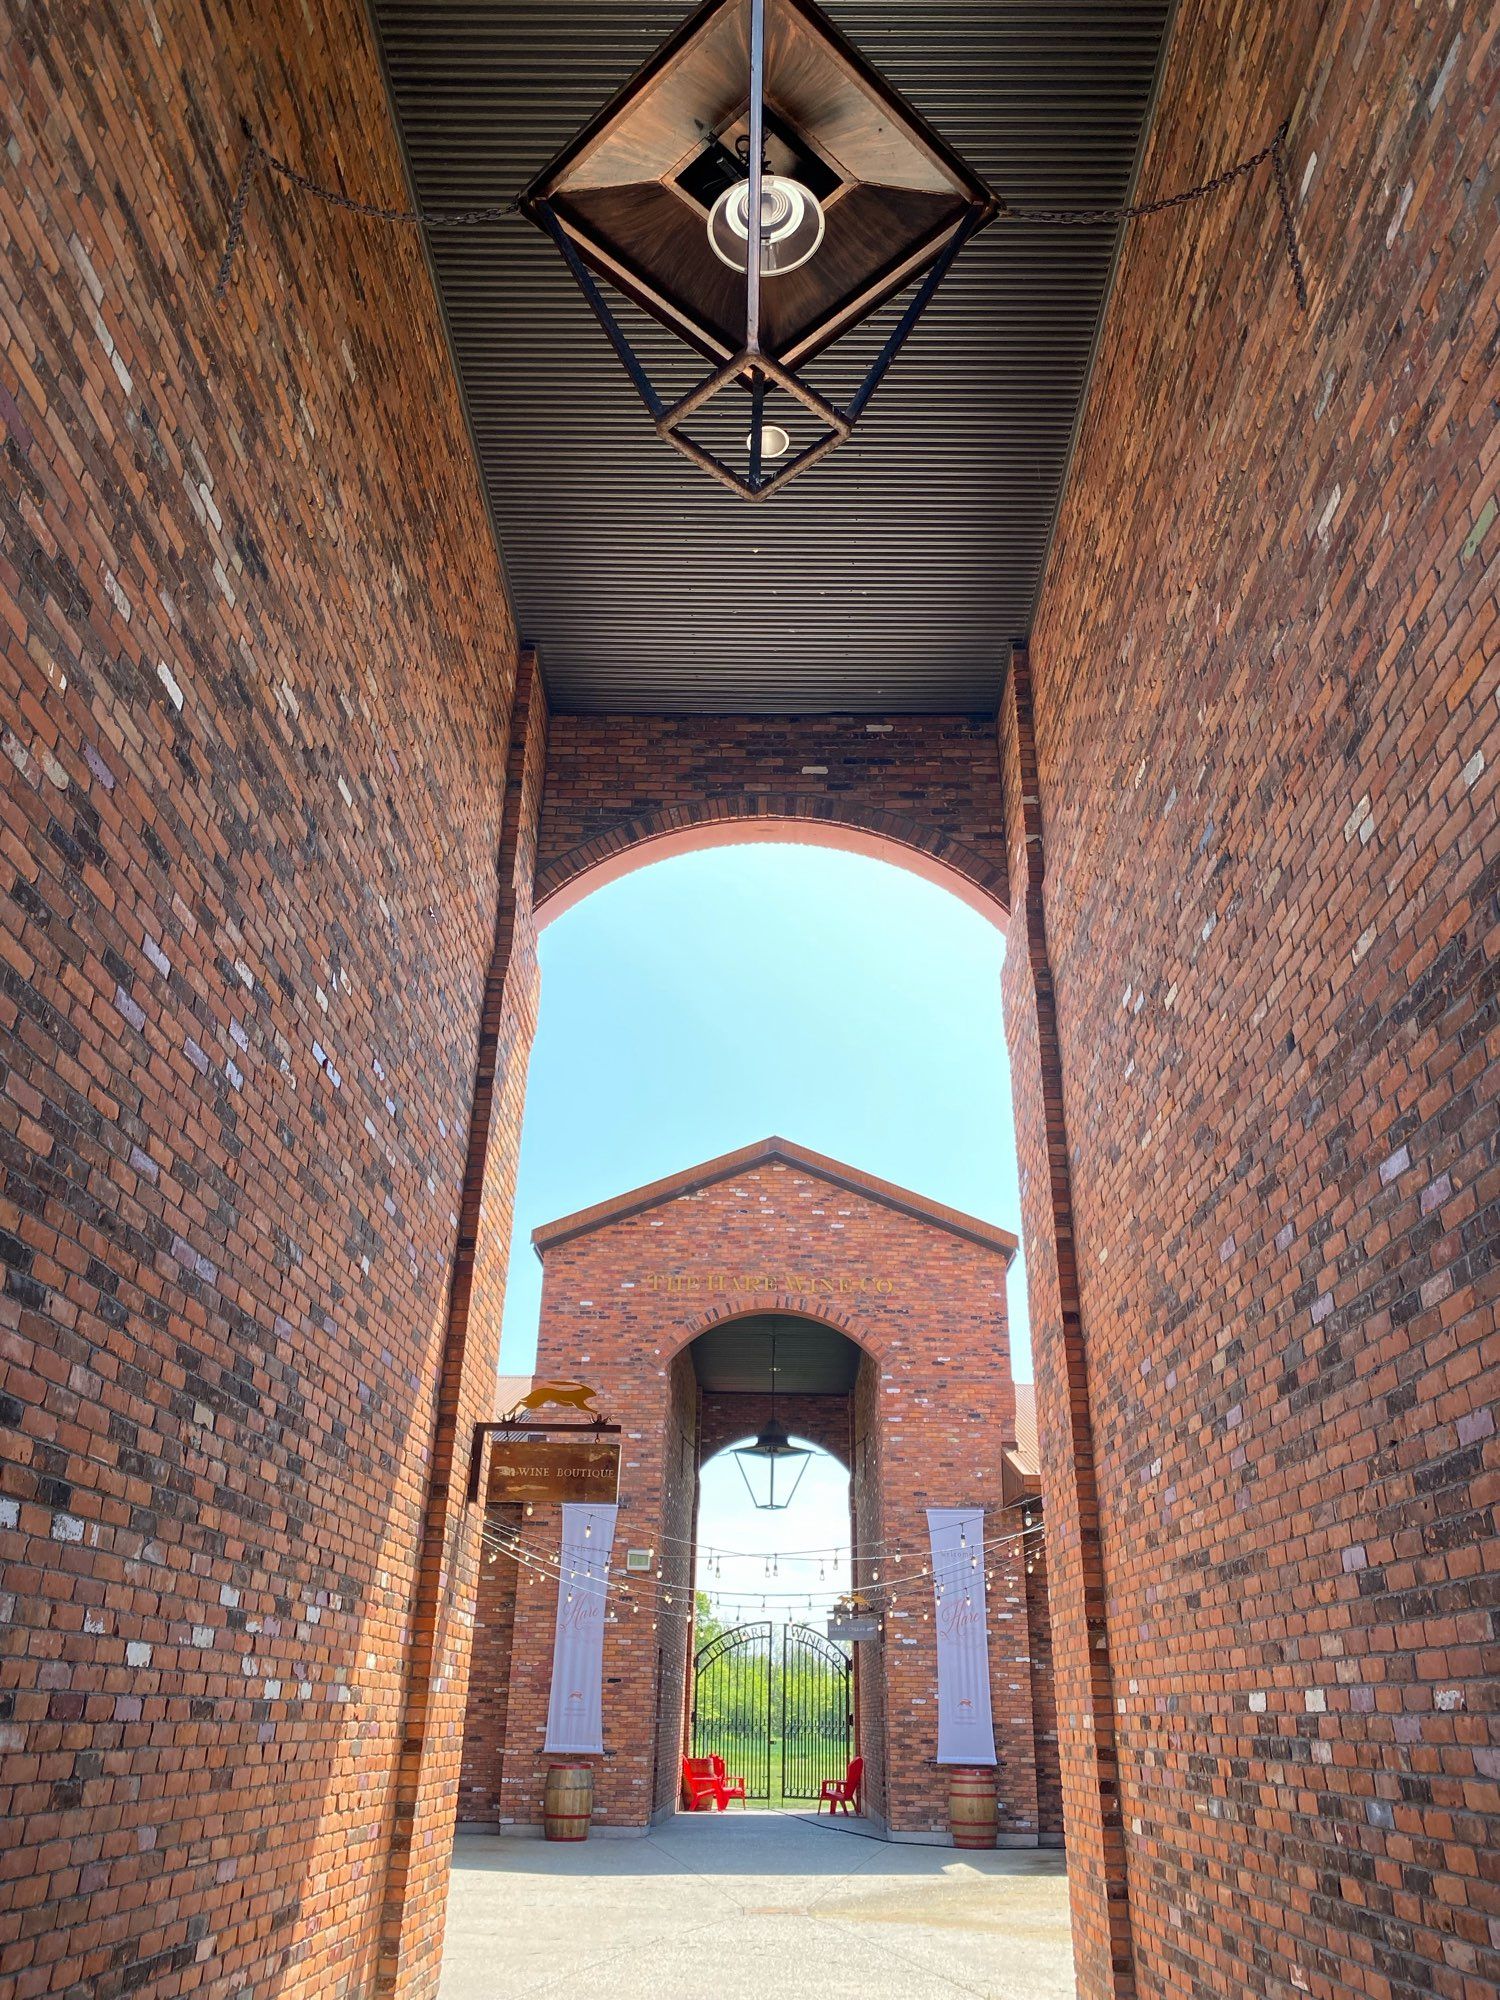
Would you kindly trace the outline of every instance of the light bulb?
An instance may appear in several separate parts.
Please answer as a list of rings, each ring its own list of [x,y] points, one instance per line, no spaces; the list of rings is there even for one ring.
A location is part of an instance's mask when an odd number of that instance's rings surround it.
[[[824,238],[823,209],[809,189],[788,176],[764,175],[761,182],[761,275],[774,276],[797,269],[813,256]],[[709,244],[720,261],[737,271],[746,271],[748,260],[750,193],[748,179],[735,182],[716,199],[707,221]]]
[[[763,461],[780,459],[788,454],[792,447],[792,436],[783,426],[768,422],[762,426],[761,456]],[[753,433],[746,435],[745,446],[747,451],[753,451]]]

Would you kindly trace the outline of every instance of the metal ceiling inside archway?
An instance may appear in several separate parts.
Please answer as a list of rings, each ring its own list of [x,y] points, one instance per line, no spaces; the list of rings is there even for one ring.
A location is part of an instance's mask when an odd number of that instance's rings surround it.
[[[848,444],[780,494],[749,504],[664,447],[554,247],[520,214],[494,225],[433,233],[431,252],[524,635],[539,651],[554,708],[630,712],[988,712],[996,705],[1013,635],[1028,628],[1116,246],[1116,230],[997,221],[966,248]],[[1119,203],[1129,192],[1169,8],[1162,0],[826,0],[833,21],[996,191],[1015,204],[1066,208]],[[692,10],[672,0],[373,0],[417,197],[431,209],[485,205],[519,192]],[[833,400],[848,395],[895,322],[894,301],[804,371]],[[682,394],[703,374],[702,362],[637,310],[620,314],[665,394]]]

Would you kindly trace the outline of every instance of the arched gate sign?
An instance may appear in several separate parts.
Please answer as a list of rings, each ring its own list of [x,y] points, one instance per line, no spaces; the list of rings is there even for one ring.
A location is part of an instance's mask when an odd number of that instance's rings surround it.
[[[853,1731],[851,1658],[841,1647],[810,1627],[757,1621],[714,1635],[695,1654],[691,1735],[693,1756],[722,1756],[727,1772],[745,1777],[748,1800],[769,1805],[815,1801],[825,1778],[843,1778],[852,1751]]]

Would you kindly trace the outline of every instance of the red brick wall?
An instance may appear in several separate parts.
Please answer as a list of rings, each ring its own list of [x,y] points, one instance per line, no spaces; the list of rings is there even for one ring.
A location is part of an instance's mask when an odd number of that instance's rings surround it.
[[[903,1592],[889,1608],[881,1641],[857,1641],[853,1646],[857,1752],[865,1758],[861,1810],[885,1822],[889,1819],[887,1708],[884,1665],[886,1644],[897,1644],[930,1607],[927,1590],[917,1587],[906,1602]],[[856,1578],[873,1571],[875,1564],[863,1559],[883,1545],[883,1462],[878,1418],[882,1370],[870,1354],[861,1357],[852,1398],[854,1446],[851,1480],[852,1541],[850,1570]]]
[[[743,841],[796,821],[798,838],[875,852],[934,877],[994,915],[1007,905],[1003,823],[992,724],[987,718],[948,716],[663,717],[570,715],[553,719],[538,867],[538,911],[544,922],[603,880],[665,852],[702,846],[729,836]]]
[[[460,1823],[493,1824],[498,1814],[519,1568],[513,1559],[492,1553],[480,1562],[475,1602],[457,1815]],[[497,1506],[486,1511],[491,1529],[520,1532],[522,1523],[520,1506]]]
[[[499,888],[491,956],[485,982],[456,1243],[438,1374],[436,1422],[425,1464],[427,1480],[405,1665],[405,1693],[389,1852],[378,1992],[418,1987],[437,1973],[446,1893],[445,1857],[460,1769],[482,1513],[466,1499],[476,1425],[495,1415],[496,1371],[526,1072],[536,1019],[539,977],[531,894],[537,806],[545,746],[546,713],[533,654],[527,652],[517,673],[497,859]]]
[[[665,1577],[655,1611],[662,1662],[658,1683],[653,1808],[657,1815],[674,1809],[680,1788],[680,1766],[689,1700],[688,1677],[692,1637],[695,1571],[693,1548],[698,1460],[697,1425],[697,1385],[689,1356],[679,1353],[671,1363],[661,1543],[657,1554]],[[673,1601],[669,1607],[664,1600],[669,1591]]]
[[[1130,234],[1033,644],[1041,851],[1014,825],[1011,857],[1032,851],[1005,973],[1021,1142],[1082,1994],[1314,1993],[1321,2000],[1467,2000],[1494,1987],[1496,1789],[1485,1656],[1496,1456],[1495,968],[1500,851],[1493,357],[1496,28],[1483,14],[1362,0],[1288,10],[1188,0],[1179,15],[1143,191],[1169,190],[1260,143],[1287,111],[1312,310],[1297,316],[1266,190],[1136,226]],[[1102,1719],[1076,1669],[1080,1510],[1062,1454],[1065,1344],[1081,1349],[1097,1460],[1112,1672],[1117,1716],[1133,1965],[1112,1969],[1090,1748]],[[1036,930],[1039,886],[1057,1001],[1066,1133],[1046,1132],[1031,986]],[[1048,1220],[1049,1144],[1072,1175],[1081,1317],[1077,1338],[1061,1316]]]
[[[605,1638],[605,1756],[596,1772],[595,1804],[601,1823],[638,1824],[674,1795],[687,1627],[675,1617],[691,1601],[690,1519],[697,1412],[686,1345],[710,1323],[746,1311],[799,1310],[841,1326],[870,1356],[865,1421],[878,1433],[878,1481],[868,1482],[858,1536],[913,1552],[926,1550],[926,1507],[970,1503],[998,1508],[1000,1437],[1014,1433],[1001,1253],[821,1179],[802,1166],[778,1161],[748,1166],[730,1177],[548,1248],[537,1373],[588,1380],[624,1433],[618,1547],[652,1546],[662,1563],[660,1695],[652,1653],[636,1636],[649,1619],[620,1605]],[[883,1681],[887,1744],[884,1809],[903,1832],[947,1829],[947,1774],[936,1766],[932,1590],[918,1581],[892,1612],[885,1645],[861,1666],[865,1718],[878,1728],[881,1702],[868,1686],[874,1669]],[[1024,1569],[1015,1550],[992,1558],[993,1697],[1002,1762],[1003,1830],[1024,1839],[1036,1834],[1036,1799],[1026,1658]],[[522,1588],[514,1641],[502,1818],[534,1824],[539,1807],[555,1593]],[[539,1506],[527,1526],[536,1545],[556,1548],[560,1512]],[[725,1273],[766,1273],[766,1290],[731,1296],[718,1288]],[[652,1743],[658,1699],[664,1729],[660,1757]],[[868,1568],[891,1575],[885,1559],[872,1555]]]
[[[850,1396],[798,1394],[778,1397],[778,1410],[791,1435],[828,1451],[848,1469],[852,1456],[852,1409]],[[698,1396],[698,1439],[701,1464],[730,1446],[755,1437],[771,1412],[768,1395],[703,1391]]]
[[[0,1222],[8,1276],[0,1308],[4,1595],[0,1593],[0,1925],[16,1990],[359,1996],[374,1990],[412,1607],[485,970],[491,956],[512,652],[508,611],[417,241],[258,189],[227,314],[209,296],[246,116],[312,171],[389,202],[404,196],[364,10],[330,6],[122,9],[14,7],[4,43],[0,404],[0,851]],[[443,1871],[418,1818],[417,1858],[395,1901],[417,1924],[407,1990],[430,1991]]]
[[[1029,1534],[1017,1524],[1013,1531],[1025,1534],[1026,1585],[1031,1699],[1036,1769],[1038,1835],[1041,1846],[1062,1847],[1064,1840],[1063,1802],[1058,1741],[1058,1722],[1045,1540],[1041,1530],[1041,1508],[1027,1509],[1035,1525]]]

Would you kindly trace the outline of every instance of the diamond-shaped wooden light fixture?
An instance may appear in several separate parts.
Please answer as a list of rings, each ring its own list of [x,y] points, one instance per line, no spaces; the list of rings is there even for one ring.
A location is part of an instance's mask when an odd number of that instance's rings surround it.
[[[524,193],[521,208],[553,238],[666,441],[747,498],[764,497],[844,441],[963,244],[998,211],[991,192],[843,38],[812,0],[708,0]],[[796,369],[919,278],[921,283],[846,408],[837,408],[796,376]],[[597,281],[602,278],[714,364],[702,383],[670,406],[660,397]],[[747,396],[747,465],[743,471],[687,434],[688,420],[723,393]],[[767,393],[788,394],[808,414],[813,435],[803,443],[764,418]]]

